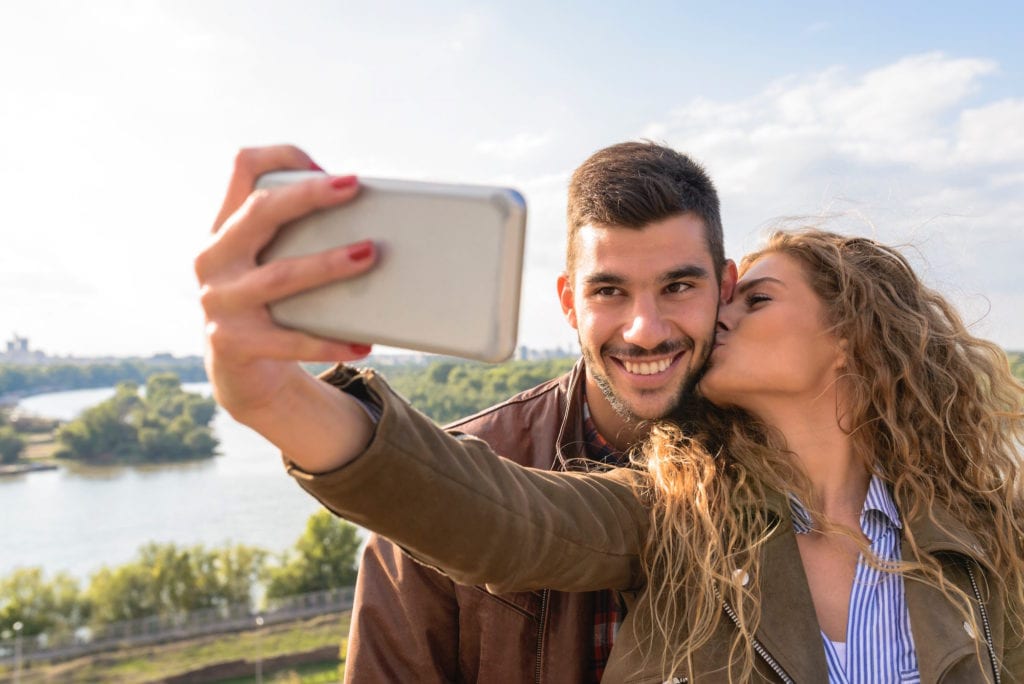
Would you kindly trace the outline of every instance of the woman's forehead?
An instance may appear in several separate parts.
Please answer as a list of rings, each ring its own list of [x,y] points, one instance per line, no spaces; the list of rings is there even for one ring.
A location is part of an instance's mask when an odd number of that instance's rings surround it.
[[[795,258],[779,252],[771,252],[760,255],[752,261],[744,261],[740,270],[740,280],[767,277],[771,277],[781,280],[787,280],[804,275],[804,270],[802,266]]]

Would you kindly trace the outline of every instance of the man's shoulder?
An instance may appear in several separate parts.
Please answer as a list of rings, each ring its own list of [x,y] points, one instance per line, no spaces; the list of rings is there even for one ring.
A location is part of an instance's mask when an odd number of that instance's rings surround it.
[[[546,409],[555,404],[561,404],[568,393],[572,372],[563,375],[544,382],[514,395],[508,399],[469,416],[457,420],[444,427],[449,430],[473,433],[475,428],[481,428],[496,422],[516,421],[537,411]]]
[[[569,372],[523,391],[502,402],[446,426],[447,430],[475,436],[487,441],[496,453],[522,464],[535,467],[550,467],[557,457],[559,436],[566,421],[573,421],[579,412],[575,396],[580,394],[578,387],[583,364],[579,362]],[[570,433],[574,435],[580,430],[571,428]]]

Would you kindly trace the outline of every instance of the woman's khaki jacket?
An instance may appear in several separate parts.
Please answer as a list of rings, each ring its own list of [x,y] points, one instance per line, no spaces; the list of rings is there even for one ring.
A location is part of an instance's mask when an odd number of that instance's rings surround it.
[[[320,475],[306,474],[285,459],[290,473],[306,490],[339,515],[395,541],[418,560],[438,568],[460,583],[486,585],[495,592],[522,591],[547,587],[563,591],[619,590],[631,609],[645,586],[639,555],[649,526],[648,512],[635,496],[631,481],[637,474],[625,468],[601,474],[572,474],[526,469],[493,455],[486,443],[475,438],[447,434],[396,396],[374,372],[367,371],[352,379],[339,378],[346,390],[378,403],[384,409],[367,452],[340,470]],[[986,636],[988,630],[1001,682],[1024,682],[1024,642],[1006,623],[1002,598],[990,588],[988,563],[972,534],[942,510],[932,516],[907,521],[923,551],[941,557],[947,575],[970,596],[974,594],[967,568],[971,568],[984,603],[985,615],[974,604],[975,622],[989,629],[973,630],[940,591],[916,581],[906,581],[906,593],[922,682],[996,682]],[[781,498],[765,503],[777,523],[763,549],[758,581],[763,611],[755,637],[763,653],[757,660],[757,681],[828,682],[821,637],[785,501]],[[661,654],[662,646],[653,635],[636,633],[630,611],[621,627],[603,682],[687,682],[682,675],[663,672],[657,658],[644,659],[639,651]],[[702,682],[726,681],[732,624],[727,617],[720,622],[721,637],[693,654],[694,680]]]

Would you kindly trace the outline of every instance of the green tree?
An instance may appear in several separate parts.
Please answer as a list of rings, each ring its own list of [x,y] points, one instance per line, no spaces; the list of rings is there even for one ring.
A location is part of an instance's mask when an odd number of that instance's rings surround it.
[[[137,460],[139,454],[138,441],[138,431],[131,419],[133,413],[140,403],[136,385],[122,382],[117,388],[114,397],[84,411],[77,419],[62,426],[56,433],[57,440],[63,447],[57,451],[57,456],[100,462]]]
[[[127,563],[113,568],[103,567],[91,577],[85,596],[89,606],[92,620],[98,624],[103,624],[140,618],[158,614],[160,610],[159,604],[156,600],[150,572],[141,563]]]
[[[58,456],[97,462],[166,462],[211,457],[218,445],[209,426],[217,407],[213,399],[185,392],[178,377],[171,373],[152,375],[147,381],[145,396],[141,396],[137,386],[132,383],[119,383],[114,397],[85,411],[75,420],[62,427],[57,433],[57,440],[63,446],[57,451]]]
[[[266,596],[273,598],[350,586],[354,584],[356,576],[356,554],[360,545],[357,527],[321,509],[309,518],[305,530],[290,553],[285,554],[279,567],[270,569]]]
[[[14,623],[20,621],[23,625],[22,635],[31,636],[45,632],[69,631],[82,624],[88,610],[81,600],[77,582],[67,574],[61,573],[48,581],[40,567],[18,568],[0,580],[0,631],[11,629]]]
[[[474,413],[506,399],[512,395],[562,374],[571,368],[575,360],[571,357],[541,361],[512,361],[497,365],[447,360],[433,362],[426,367],[388,368],[383,371],[394,389],[409,400],[415,407],[437,422],[443,424]]]
[[[217,549],[208,549],[202,546],[180,547],[172,543],[149,543],[140,548],[134,560],[113,568],[104,567],[92,577],[86,592],[93,621],[97,624],[191,611],[250,602],[257,582],[263,575],[268,552],[258,548],[244,545],[225,546]]]
[[[17,462],[20,458],[24,451],[26,446],[26,441],[11,425],[0,425],[0,463],[8,464]]]
[[[1008,354],[1011,370],[1015,377],[1024,383],[1024,353],[1020,352],[1009,352]]]

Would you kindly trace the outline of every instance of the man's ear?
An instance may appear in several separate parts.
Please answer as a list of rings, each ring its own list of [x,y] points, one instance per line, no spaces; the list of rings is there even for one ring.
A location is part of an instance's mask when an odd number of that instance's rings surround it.
[[[844,338],[838,340],[837,349],[837,356],[835,366],[836,370],[844,370],[847,368],[848,358],[848,340]]]
[[[563,273],[558,277],[557,284],[558,294],[561,307],[566,320],[573,329],[578,329],[573,290],[568,273]]]
[[[720,287],[720,300],[723,304],[731,302],[738,278],[738,273],[736,265],[734,261],[730,259],[725,261],[723,266]]]

